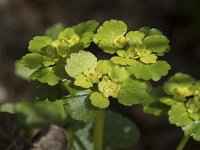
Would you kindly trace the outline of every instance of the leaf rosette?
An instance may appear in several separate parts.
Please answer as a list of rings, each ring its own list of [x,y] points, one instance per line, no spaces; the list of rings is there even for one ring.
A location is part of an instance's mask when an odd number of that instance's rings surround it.
[[[46,30],[46,36],[36,36],[29,42],[29,46],[28,48],[31,53],[29,53],[22,57],[21,63],[26,67],[30,69],[36,69],[36,71],[31,75],[30,79],[35,79],[43,83],[47,83],[52,86],[56,84],[61,80],[66,78],[67,76],[64,69],[64,65],[66,64],[66,60],[70,55],[71,53],[75,53],[79,51],[88,47],[89,46],[95,31],[98,25],[97,21],[92,20],[85,22],[81,23],[75,26],[69,27],[64,29],[63,25],[57,24]]]
[[[129,31],[127,34],[127,28],[126,24],[122,21],[112,19],[112,20],[104,22],[104,23],[97,31],[93,38],[94,43],[96,43],[104,52],[112,54],[117,53],[118,56],[111,57],[111,59],[115,64],[119,65],[123,65],[127,67],[130,73],[138,79],[149,80],[151,79],[155,81],[159,80],[161,77],[166,75],[170,69],[170,65],[167,62],[158,60],[158,56],[164,55],[164,53],[168,52],[170,48],[169,41],[166,36],[163,35],[162,32],[157,29],[153,28],[151,29],[147,27],[140,28],[138,31]]]
[[[116,99],[120,103],[126,106],[130,106],[136,104],[145,103],[144,99],[148,96],[149,88],[149,84],[146,80],[152,80],[156,81],[168,73],[170,66],[167,62],[158,59],[158,57],[164,55],[169,49],[169,40],[158,30],[153,28],[143,27],[136,31],[127,31],[127,25],[122,21],[112,19],[109,21],[105,21],[97,30],[98,22],[91,20],[71,27],[65,28],[60,23],[53,26],[46,31],[46,36],[35,36],[29,43],[29,53],[22,58],[21,63],[34,72],[30,75],[30,79],[37,80],[45,85],[40,87],[46,91],[51,90],[52,92],[47,96],[43,95],[43,93],[36,94],[39,99],[46,99],[50,100],[59,99],[64,99],[64,106],[68,114],[70,114],[73,119],[78,120],[87,121],[92,120],[95,116],[95,112],[99,109],[103,109],[109,107],[112,99]],[[95,55],[88,51],[91,42],[93,42],[106,53],[115,54],[112,58],[105,60],[98,60]],[[64,92],[54,94],[57,89],[62,89],[64,84],[70,95],[66,96]],[[53,88],[46,90],[48,85],[53,86]],[[152,110],[158,111],[157,108],[149,107]]]
[[[123,104],[129,106],[133,104],[137,104],[141,102],[145,94],[148,87],[146,83],[142,81],[138,81],[137,79],[133,78],[125,67],[114,64],[111,60],[103,60],[97,61],[97,59],[92,53],[81,50],[77,53],[72,54],[67,60],[67,64],[65,67],[66,72],[74,79],[74,85],[83,88],[89,88],[93,91],[88,98],[91,100],[91,104],[96,107],[100,108],[104,108],[108,107],[110,103],[109,98],[118,98],[118,101]]]
[[[160,102],[161,102],[169,106],[170,106],[170,108],[168,112],[169,120],[170,123],[182,128],[185,133],[185,135],[190,136],[192,136],[195,140],[200,141],[199,127],[200,113],[200,81],[195,80],[194,78],[186,74],[181,73],[177,73],[171,77],[168,81],[164,83],[163,89],[165,93],[165,97],[160,97]]]

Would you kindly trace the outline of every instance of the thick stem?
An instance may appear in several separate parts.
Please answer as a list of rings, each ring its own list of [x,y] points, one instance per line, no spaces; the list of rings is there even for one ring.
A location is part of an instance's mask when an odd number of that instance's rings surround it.
[[[188,141],[190,137],[191,136],[184,136],[182,140],[180,142],[176,150],[183,150]]]
[[[96,115],[95,121],[94,132],[94,142],[93,140],[94,146],[94,150],[103,150],[103,141],[104,125],[105,115],[105,111],[106,110],[102,109],[98,111]]]

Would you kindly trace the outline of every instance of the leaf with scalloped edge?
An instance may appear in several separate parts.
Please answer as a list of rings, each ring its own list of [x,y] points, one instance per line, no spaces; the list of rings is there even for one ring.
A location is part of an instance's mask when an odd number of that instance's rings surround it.
[[[67,76],[65,70],[64,72],[64,68],[63,65],[56,65],[52,67],[45,67],[47,68],[42,67],[37,70],[31,74],[30,79],[33,80],[37,80],[43,83],[47,83],[52,86],[57,84],[60,80],[65,79]]]
[[[96,70],[97,72],[104,75],[104,74],[108,74],[108,71],[109,73],[114,65],[112,61],[108,60],[99,60],[97,63]]]
[[[42,48],[52,44],[52,39],[50,37],[46,36],[35,36],[29,43],[29,47],[28,48],[30,52],[37,52],[35,53],[41,52],[41,50]]]
[[[137,44],[142,44],[142,41],[145,36],[146,35],[142,32],[138,31],[131,31],[127,33],[126,36],[127,41],[128,39],[129,46],[135,46]]]
[[[105,144],[111,146],[114,150],[119,149],[125,149],[129,148],[138,142],[140,137],[140,132],[138,128],[136,125],[134,125],[136,124],[126,117],[121,115],[121,114],[114,112],[108,111],[105,120],[105,132],[104,130],[105,137],[104,135],[105,140]]]
[[[168,51],[170,47],[169,44],[169,40],[167,39],[168,38],[162,35],[151,35],[146,37],[145,37],[143,41],[143,42],[146,46],[147,49],[152,51],[153,52],[158,53],[162,53]]]
[[[186,106],[185,107],[184,103],[177,102],[176,104],[172,106],[168,113],[169,118],[169,122],[172,124],[174,124],[179,127],[181,127],[186,126],[192,123],[193,121],[189,116],[189,114],[188,114]]]
[[[125,58],[117,56],[115,56],[111,58],[112,62],[116,64],[125,66],[128,65],[135,65],[133,64],[137,63],[137,61],[132,59]]]
[[[37,70],[35,69],[29,69],[29,68],[24,66],[21,62],[22,61],[16,61],[15,64],[15,74],[20,77],[26,80],[28,80],[30,75],[35,71]]]
[[[63,96],[65,96],[66,95],[64,91],[63,92],[62,88],[60,84],[53,85],[55,86],[50,86],[47,84],[37,82],[37,83],[33,85],[33,90],[32,92],[34,97],[38,100],[43,101],[47,100],[52,101],[61,100]]]
[[[185,135],[188,136],[192,136],[194,140],[199,141],[200,141],[200,120],[195,120],[197,121],[194,121],[190,124],[184,127],[182,127],[183,130]]]
[[[196,82],[194,78],[189,75],[181,73],[176,73],[176,74],[171,77],[170,77],[168,81],[164,83],[163,88],[166,93],[170,95],[172,95],[175,89],[182,88],[188,89],[192,88],[194,83]],[[185,91],[184,93],[186,93]]]
[[[93,92],[90,96],[90,98],[92,105],[101,109],[103,108],[107,108],[109,106],[110,102],[108,98],[103,96],[100,92]]]
[[[58,37],[59,33],[63,31],[65,27],[64,26],[62,23],[57,23],[48,28],[45,32],[46,35],[50,37],[54,40],[56,40]]]
[[[146,35],[144,36],[155,35],[162,35],[163,33],[159,30],[155,28],[143,27],[142,26],[139,30],[139,31],[144,33]]]
[[[85,48],[89,46],[89,45],[92,40],[93,34],[94,36],[94,30],[95,32],[99,24],[97,21],[93,20],[90,20],[86,22],[82,22],[77,25],[71,27],[75,30],[76,34],[80,36],[81,37],[80,42],[84,43],[83,47]]]
[[[139,59],[142,61],[142,62],[147,64],[154,63],[156,62],[158,57],[154,54],[151,54],[144,56]]]
[[[104,50],[104,52],[110,53],[112,54],[116,52],[116,50],[122,49],[124,46],[125,39],[124,34],[125,34],[127,30],[127,26],[126,25],[123,21],[120,21],[112,19],[109,21],[105,21],[102,26],[99,27],[96,34],[94,35],[93,39],[94,43],[98,45],[99,47],[100,48]],[[113,42],[118,42],[114,44]],[[114,41],[115,40],[117,41]]]
[[[73,36],[78,36],[75,31],[74,29],[70,28],[66,28],[66,29],[59,33],[58,38],[59,39],[67,39],[72,37]]]
[[[158,81],[161,77],[167,75],[168,72],[171,68],[169,64],[167,62],[163,61],[156,61],[156,63],[152,64],[145,64],[135,61],[135,63],[130,66],[127,67],[130,72],[131,73],[138,79],[150,80],[151,78],[154,81]]]
[[[26,55],[22,57],[21,62],[24,66],[29,68],[30,69],[37,69],[42,66],[42,55],[38,53],[30,53],[26,54]]]
[[[68,91],[71,97],[72,96],[81,96],[88,95],[92,93],[91,89],[87,89],[77,86],[76,86],[69,80],[65,80],[64,79],[63,84],[66,88]]]
[[[117,65],[116,66],[115,65],[109,73],[108,71],[108,74],[112,81],[117,82],[115,83],[120,82],[125,82],[128,78],[130,74],[129,73],[126,69],[125,67],[121,67]]]
[[[97,64],[97,59],[91,52],[87,52],[82,50],[77,53],[73,53],[69,56],[71,57],[67,59],[67,63],[65,67],[65,69],[69,76],[73,77],[74,78],[85,71],[86,71],[90,68],[95,68]]]
[[[148,114],[152,114],[156,116],[166,115],[168,111],[170,108],[170,107],[164,104],[159,101],[160,99],[160,97],[162,97],[166,95],[162,89],[163,88],[153,88],[146,96],[144,102],[142,103],[143,107],[143,111]]]
[[[87,78],[82,74],[80,74],[75,78],[74,85],[79,86],[85,88],[89,88],[93,86],[93,83],[87,80]]]
[[[33,103],[29,102],[22,101],[20,102],[15,104],[15,108],[14,110],[18,117],[19,117],[20,121],[25,127],[29,127],[31,126],[37,128],[41,128],[47,126],[51,124],[60,124],[60,125],[64,124],[66,119],[66,115],[63,106],[63,102],[61,101],[50,102],[46,101],[31,102]]]
[[[79,36],[83,36],[85,33],[90,32],[94,32],[98,26],[99,24],[97,21],[93,20],[88,20],[90,21],[82,22],[74,26],[72,26],[72,27]]]
[[[65,102],[64,106],[66,113],[70,115],[74,120],[77,120],[87,122],[93,120],[95,116],[96,112],[98,109],[95,107],[91,105],[88,95],[84,95],[86,96],[77,96],[67,97],[67,99],[63,101]]]
[[[139,80],[134,79],[131,77],[129,77],[126,81],[121,84],[121,88],[118,93],[118,99],[119,103],[124,104],[122,105],[130,106],[134,104],[138,104],[143,102],[146,94],[147,94],[148,85],[146,83]]]

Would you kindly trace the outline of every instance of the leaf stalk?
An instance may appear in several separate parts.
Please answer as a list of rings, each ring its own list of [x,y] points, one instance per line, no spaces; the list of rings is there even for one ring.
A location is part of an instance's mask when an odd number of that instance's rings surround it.
[[[94,150],[103,150],[103,140],[104,126],[105,116],[106,112],[105,109],[102,109],[98,111],[96,115],[95,121],[94,132],[94,140],[93,138],[94,142],[93,140],[94,146]]]
[[[183,150],[185,146],[189,140],[190,136],[184,136],[180,142],[177,148],[175,149],[178,150]]]

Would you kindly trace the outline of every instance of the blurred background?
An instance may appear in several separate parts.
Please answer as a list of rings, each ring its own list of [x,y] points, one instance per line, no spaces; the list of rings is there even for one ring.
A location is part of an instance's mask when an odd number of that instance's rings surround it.
[[[103,0],[99,1],[95,0],[19,0],[0,0],[0,103],[10,101],[15,101],[31,99],[30,89],[31,87],[30,83],[14,75],[15,61],[21,58],[27,52],[28,42],[36,35],[43,35],[46,28],[58,22],[65,24],[66,26],[70,26],[86,20],[95,19],[101,23],[106,20],[112,19],[117,19],[125,21],[130,30],[137,30],[139,27],[144,26],[154,27],[159,29],[170,39],[171,51],[162,58],[166,60],[171,64],[172,69],[167,77],[165,77],[158,83],[160,84],[168,78],[168,77],[176,72],[181,72],[190,74],[200,80],[200,0],[169,0],[165,1],[157,0]],[[142,134],[141,141],[137,146],[137,150],[173,150],[182,136],[181,130],[172,125],[169,125],[167,118],[163,117],[158,118],[144,114],[140,106],[132,107],[128,109],[116,104],[115,109],[135,121],[141,130]],[[195,150],[200,149],[200,144],[192,140],[186,145],[186,150]]]

